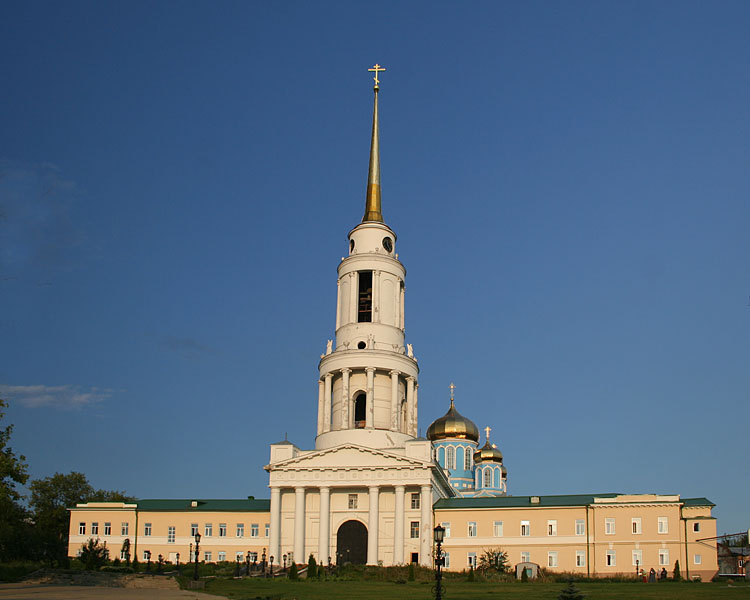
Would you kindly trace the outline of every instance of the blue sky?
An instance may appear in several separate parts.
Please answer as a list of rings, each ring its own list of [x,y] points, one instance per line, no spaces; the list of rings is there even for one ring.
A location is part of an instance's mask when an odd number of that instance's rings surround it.
[[[335,327],[336,267],[363,212],[372,100],[370,65],[381,63],[381,154],[384,216],[396,233],[407,276],[407,336],[420,363],[420,430],[448,409],[448,384],[455,381],[458,410],[492,432],[505,456],[511,494],[653,492],[707,497],[716,503],[720,533],[750,527],[747,439],[750,362],[750,211],[748,173],[750,126],[750,3],[728,2],[380,2],[128,2],[3,2],[0,14],[0,393],[11,401],[7,419],[16,425],[12,447],[27,457],[33,478],[78,469],[97,487],[123,489],[138,497],[267,497],[268,444],[287,437],[302,448],[313,447],[317,404],[317,361]]]

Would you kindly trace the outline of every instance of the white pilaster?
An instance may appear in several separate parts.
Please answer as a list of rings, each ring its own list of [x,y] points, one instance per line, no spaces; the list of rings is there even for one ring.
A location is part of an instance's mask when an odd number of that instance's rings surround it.
[[[369,486],[369,504],[368,527],[367,565],[377,565],[378,559],[379,529],[379,490],[378,486]]]
[[[418,427],[418,393],[419,387],[418,382],[415,382],[414,397],[412,419],[413,419],[412,426],[412,435],[417,436],[419,432]]]
[[[357,271],[350,272],[350,310],[349,323],[356,323],[358,318],[358,282]]]
[[[336,326],[335,330],[339,329],[341,322],[341,282],[340,277],[337,281],[337,298],[336,309],[337,307],[336,314]]]
[[[325,412],[324,399],[324,383],[321,379],[318,382],[318,415],[317,432],[317,436],[324,432],[324,416]]]
[[[324,410],[323,431],[326,432],[330,431],[331,427],[331,400],[332,382],[333,374],[329,373],[325,374],[324,393]]]
[[[404,536],[405,514],[405,488],[402,484],[395,486],[395,511],[394,534],[394,565],[404,564]]]
[[[281,491],[279,487],[271,487],[270,510],[270,526],[269,555],[276,557],[280,556],[281,522]]]
[[[405,323],[405,318],[404,314],[405,308],[405,291],[403,285],[400,290],[400,329],[404,331]]]
[[[411,435],[415,435],[412,429],[414,406],[414,400],[415,378],[410,376],[407,379],[407,414],[405,427],[407,431],[403,432]]]
[[[372,322],[380,323],[380,307],[382,304],[380,300],[380,279],[381,271],[376,269],[373,273],[373,295],[372,318]]]
[[[298,563],[305,563],[305,542],[304,538],[305,530],[305,488],[302,486],[295,488],[295,514],[294,537],[294,561]]]
[[[421,510],[420,533],[420,564],[424,566],[431,566],[431,549],[433,532],[432,521],[432,485],[421,485],[421,491],[420,502]]]
[[[350,427],[349,412],[350,400],[349,381],[351,370],[347,368],[341,369],[342,377],[342,397],[341,412],[340,429],[349,429]]]
[[[320,487],[320,494],[319,530],[318,564],[327,564],[330,553],[329,541],[330,539],[330,487]]]
[[[374,381],[375,367],[367,367],[366,370],[367,378],[366,401],[366,428],[371,430],[374,426]]]
[[[398,379],[400,372],[396,370],[390,371],[391,379],[391,423],[390,428],[393,432],[398,431],[399,412],[398,393]]]

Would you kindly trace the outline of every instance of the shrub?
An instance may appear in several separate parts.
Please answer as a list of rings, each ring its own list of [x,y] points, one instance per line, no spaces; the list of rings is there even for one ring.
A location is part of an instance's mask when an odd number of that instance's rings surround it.
[[[318,575],[317,568],[317,564],[313,554],[309,554],[307,574],[308,579],[310,578],[314,578]]]
[[[583,600],[585,596],[574,584],[572,579],[568,581],[568,585],[564,588],[558,596],[558,600]]]
[[[673,579],[676,581],[682,580],[681,579],[679,560],[676,560],[673,572]]]
[[[528,574],[528,570],[525,568],[522,569],[521,582],[524,583],[528,583],[529,579]]]
[[[299,578],[297,567],[295,562],[292,562],[289,568],[288,577],[291,580],[298,580]]]
[[[81,550],[79,557],[87,570],[97,570],[104,565],[105,565],[108,559],[108,552],[105,545],[101,544],[98,538],[96,539],[89,539],[87,543],[83,544]]]
[[[467,579],[468,582],[473,582],[475,579],[474,575],[474,571],[473,566],[470,566],[470,567]]]
[[[409,563],[408,570],[408,581],[414,581],[415,579],[415,572],[414,563]]]

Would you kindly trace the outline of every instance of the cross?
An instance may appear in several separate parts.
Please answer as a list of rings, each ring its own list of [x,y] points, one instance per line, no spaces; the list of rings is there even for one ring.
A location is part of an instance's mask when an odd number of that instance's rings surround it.
[[[488,426],[485,428],[486,440],[489,441],[490,434],[491,428]]]
[[[373,72],[375,73],[374,80],[375,84],[375,88],[378,88],[379,84],[378,73],[381,71],[386,71],[386,69],[378,64],[375,64],[373,68],[369,68],[368,70],[369,72]]]
[[[452,402],[454,399],[454,391],[456,387],[452,381],[449,387],[450,389],[450,398]]]

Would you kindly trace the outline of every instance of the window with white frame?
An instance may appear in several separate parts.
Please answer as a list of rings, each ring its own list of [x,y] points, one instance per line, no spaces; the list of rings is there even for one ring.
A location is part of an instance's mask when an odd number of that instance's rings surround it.
[[[526,521],[522,520],[520,526],[520,535],[523,536],[530,536],[530,525],[529,521]]]
[[[477,535],[477,527],[476,522],[468,522],[468,537],[476,537]]]
[[[476,553],[474,552],[469,552],[467,556],[468,562],[468,566],[474,568],[476,568],[477,564],[477,560]]]
[[[634,517],[636,518],[632,518],[631,525],[633,535],[634,534],[641,534],[642,532],[642,519],[639,517]]]
[[[236,551],[236,556],[235,558],[237,562],[243,562],[244,560],[244,553],[241,551]]]
[[[80,522],[79,525],[79,535],[85,535],[86,533],[86,523],[84,522]]]
[[[213,528],[212,527],[212,523],[206,523],[204,529],[204,535],[207,537],[212,537]]]
[[[217,554],[217,558],[218,562],[222,562],[226,560],[226,552],[224,551],[219,551]]]
[[[151,536],[152,534],[152,524],[150,523],[144,523],[144,536]]]
[[[443,552],[443,568],[450,568],[450,554],[447,552]]]
[[[264,525],[264,537],[269,537],[270,533],[270,525],[271,524],[267,523],[265,524]]]
[[[659,566],[666,566],[670,565],[669,556],[669,549],[659,549],[658,555],[659,559]]]
[[[449,522],[443,522],[442,521],[441,526],[445,529],[444,538],[448,538],[450,537],[451,523]]]
[[[548,520],[547,523],[547,535],[550,536],[556,536],[557,534],[557,521],[555,520]]]
[[[120,553],[120,559],[123,560],[128,560],[127,551],[123,550],[121,550]]]
[[[640,549],[634,549],[632,552],[632,565],[634,566],[643,565],[643,561],[642,550]]]
[[[252,523],[250,527],[250,537],[258,537],[259,535],[259,524]]]
[[[226,537],[226,533],[227,529],[226,523],[220,523],[219,526],[219,537]]]
[[[99,533],[99,529],[98,522],[92,522],[91,527],[91,535],[98,535]]]
[[[419,538],[419,521],[411,521],[410,524],[410,538],[415,539]]]
[[[615,519],[613,518],[605,518],[605,534],[610,535],[614,535],[615,533]]]
[[[694,557],[694,563],[695,565],[699,565],[702,564],[702,556],[699,554],[695,554]]]
[[[258,554],[259,553],[250,551],[249,553],[250,557],[250,562],[256,562],[258,557]]]
[[[530,552],[528,551],[522,551],[520,554],[520,561],[523,562],[529,562],[531,561],[530,556]]]
[[[455,469],[455,450],[452,446],[446,447],[446,469]]]
[[[167,543],[175,543],[176,531],[176,530],[175,526],[168,526],[168,530]]]
[[[580,536],[585,535],[585,521],[582,519],[576,519],[575,524],[575,535],[576,535]]]
[[[121,536],[125,536],[129,535],[129,522],[122,522],[121,525]]]
[[[492,487],[492,469],[489,468],[485,468],[483,475],[484,475],[484,480],[483,487],[488,488]]]
[[[558,565],[558,552],[556,551],[548,551],[548,567],[557,567]]]
[[[465,448],[464,457],[464,470],[471,470],[472,453],[471,452],[469,448]]]
[[[412,510],[416,510],[420,509],[420,494],[418,493],[411,493],[411,508]]]
[[[104,525],[104,531],[103,535],[106,536],[110,536],[111,534],[111,523],[109,522],[105,522]]]
[[[206,551],[208,552],[204,552],[204,562],[210,563],[211,561],[212,563],[212,552],[210,551]]]
[[[240,538],[245,536],[244,535],[244,523],[237,523],[236,528],[236,537]]]
[[[348,508],[351,509],[356,509],[358,506],[358,495],[356,494],[349,494],[348,497]]]
[[[503,535],[503,521],[494,521],[493,526],[493,536],[496,537],[502,537]]]
[[[658,529],[657,529],[659,534],[664,534],[668,533],[668,517],[664,516],[660,516],[657,521],[658,525]]]
[[[142,554],[142,557],[143,561],[147,561],[151,558],[150,557],[151,554],[149,550],[144,550]]]
[[[192,523],[191,526],[191,537],[195,537],[198,534],[199,530],[199,525],[196,523]]]
[[[607,550],[606,553],[606,566],[616,566],[616,554],[615,550]]]
[[[698,522],[694,522],[693,525],[693,532],[700,532],[700,523]]]
[[[585,567],[586,565],[586,558],[585,551],[581,550],[577,550],[576,553],[576,563],[575,563],[577,567]]]

